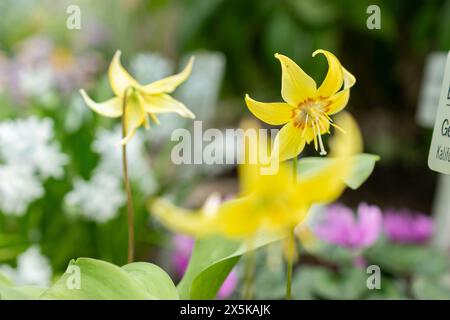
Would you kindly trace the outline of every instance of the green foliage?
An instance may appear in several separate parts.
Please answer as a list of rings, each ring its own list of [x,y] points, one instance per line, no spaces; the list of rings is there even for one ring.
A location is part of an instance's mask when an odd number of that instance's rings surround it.
[[[417,299],[432,300],[450,300],[450,288],[448,284],[446,285],[442,283],[439,279],[419,276],[413,280],[412,290],[414,295]]]
[[[125,5],[119,0],[109,2],[106,12],[103,3],[80,1],[88,25],[98,24],[111,32],[101,37],[104,43],[91,44],[84,36],[92,32],[67,32],[64,15],[54,13],[61,8],[37,2],[26,11],[17,1],[0,1],[0,68],[4,58],[18,59],[21,41],[39,35],[53,42],[56,48],[75,52],[73,59],[91,47],[98,58],[99,74],[93,74],[83,84],[99,102],[112,96],[107,77],[103,74],[113,50],[123,49],[125,65],[135,53],[154,51],[168,57],[182,56],[186,51],[202,49],[222,51],[227,59],[226,81],[220,104],[226,105],[217,116],[218,121],[229,118],[236,121],[246,113],[242,99],[243,93],[251,90],[255,97],[280,101],[280,68],[272,53],[279,52],[289,55],[320,83],[326,71],[325,58],[311,59],[311,52],[319,47],[333,51],[358,80],[348,107],[360,121],[372,122],[371,107],[385,119],[391,119],[401,114],[409,115],[396,121],[384,121],[378,127],[367,125],[367,149],[410,166],[421,166],[425,170],[423,155],[430,139],[424,139],[417,146],[417,127],[408,123],[416,98],[424,57],[433,50],[447,50],[450,46],[450,1],[289,0],[241,1],[209,0],[172,1],[164,0]],[[51,92],[49,100],[39,101],[34,97],[21,102],[11,98],[6,89],[0,91],[0,119],[21,118],[32,115],[51,118],[55,124],[56,139],[70,159],[64,179],[45,181],[45,196],[31,205],[25,216],[17,217],[0,214],[0,263],[12,263],[32,243],[39,243],[43,252],[50,260],[56,274],[62,273],[70,257],[88,256],[103,260],[80,258],[68,264],[81,270],[81,290],[68,290],[67,282],[72,274],[66,272],[51,288],[45,289],[29,286],[16,286],[0,272],[0,299],[7,299],[79,299],[213,299],[228,274],[244,253],[280,239],[258,239],[250,249],[244,243],[218,238],[197,240],[187,272],[177,288],[162,269],[150,263],[134,263],[120,267],[126,260],[126,218],[123,214],[103,225],[67,216],[61,199],[71,190],[75,176],[89,179],[99,160],[91,148],[96,129],[109,127],[118,122],[93,115],[85,120],[78,131],[69,134],[63,126],[71,96],[78,92]],[[450,265],[444,253],[424,246],[398,245],[382,242],[364,253],[370,263],[379,264],[383,272],[382,289],[370,292],[362,287],[365,283],[365,273],[350,267],[353,256],[348,250],[325,244],[313,257],[328,266],[299,265],[295,274],[293,292],[296,299],[395,298],[413,297],[421,299],[449,298],[450,294],[442,275]],[[147,257],[149,252],[167,249],[167,238],[164,232],[148,222],[148,213],[144,206],[146,199],[135,190],[137,258]],[[165,154],[160,150],[152,164],[163,184],[156,194],[168,194],[180,201],[191,192],[200,180],[166,176],[169,149],[166,145]],[[284,298],[284,271],[261,268],[256,276],[257,298]],[[358,189],[370,176],[379,157],[371,154],[361,154],[354,157],[355,167],[345,183],[352,189]],[[366,9],[372,3],[381,7],[382,30],[368,30],[366,26]],[[309,174],[327,164],[330,159],[312,157],[299,160],[299,175]],[[404,136],[396,134],[400,128]]]
[[[254,250],[275,241],[280,240],[280,237],[265,237],[261,236],[253,239],[252,243],[244,243],[219,237],[214,237],[197,240],[186,272],[178,287],[181,299],[214,299],[224,280],[242,255],[249,251]]]
[[[93,300],[108,299],[177,299],[178,295],[175,286],[169,276],[160,268],[153,264],[140,262],[130,264],[120,267],[104,261],[87,258],[80,258],[70,262],[67,272],[51,287],[39,298],[44,299],[89,299]],[[77,289],[76,284],[79,270],[79,289]]]
[[[13,282],[3,274],[0,271],[0,300],[30,300],[37,299],[45,290],[45,288],[41,288],[33,286],[14,286]]]
[[[354,156],[352,172],[345,180],[346,185],[352,189],[357,189],[366,181],[373,171],[376,163],[380,158],[376,155],[362,153]],[[325,166],[331,161],[333,161],[333,159],[322,158],[318,157],[306,157],[308,158],[303,158],[299,161],[298,168],[299,175],[307,175],[319,170]]]
[[[373,263],[379,265],[384,271],[396,274],[410,275],[417,274],[431,276],[439,275],[448,270],[449,266],[448,258],[438,250],[430,247],[411,245],[406,245],[394,244],[381,241],[373,247],[367,250],[366,255]]]

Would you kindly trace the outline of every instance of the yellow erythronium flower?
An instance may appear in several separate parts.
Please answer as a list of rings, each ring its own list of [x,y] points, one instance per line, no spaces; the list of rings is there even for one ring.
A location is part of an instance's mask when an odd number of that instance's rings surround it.
[[[240,172],[241,188],[241,197],[194,212],[176,207],[167,201],[162,199],[155,200],[151,208],[152,213],[164,224],[175,231],[190,234],[196,236],[204,236],[212,234],[221,234],[229,237],[240,238],[250,237],[259,232],[279,233],[283,234],[304,220],[312,204],[334,201],[345,189],[344,179],[349,175],[353,166],[353,155],[362,149],[359,130],[356,124],[349,114],[345,113],[338,117],[338,123],[347,133],[340,132],[331,139],[331,155],[333,159],[327,165],[304,176],[300,176],[297,183],[293,184],[292,169],[287,163],[281,163],[278,172],[273,175],[262,175],[259,170],[254,169],[261,164],[244,164]]]
[[[191,72],[194,58],[191,58],[189,62],[182,72],[154,82],[146,85],[142,85],[135,80],[123,67],[120,62],[121,51],[117,51],[112,59],[108,72],[110,85],[116,97],[100,103],[95,102],[88,96],[84,90],[79,90],[88,106],[96,112],[107,117],[119,117],[123,115],[124,101],[126,105],[125,116],[126,135],[120,144],[125,144],[131,139],[138,127],[143,124],[147,128],[149,127],[148,114],[157,125],[159,123],[156,114],[173,112],[187,118],[195,118],[194,114],[182,103],[176,100],[169,95],[179,85],[187,79]]]
[[[274,55],[280,61],[282,69],[282,84],[281,95],[285,102],[277,103],[265,103],[256,101],[246,95],[245,100],[250,111],[261,120],[271,125],[284,125],[276,137],[273,150],[280,161],[288,160],[299,155],[306,143],[314,141],[315,149],[320,148],[321,155],[326,155],[321,136],[325,133],[329,133],[330,125],[334,125],[330,116],[339,112],[346,106],[349,99],[350,89],[355,83],[355,77],[344,68],[333,54],[324,50],[317,50],[313,53],[313,57],[319,53],[324,54],[328,62],[329,68],[323,83],[317,88],[315,81],[309,76],[291,59],[281,54]]]

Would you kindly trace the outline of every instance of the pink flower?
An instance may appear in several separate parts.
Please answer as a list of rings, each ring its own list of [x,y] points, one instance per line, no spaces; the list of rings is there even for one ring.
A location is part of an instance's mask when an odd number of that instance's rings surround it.
[[[382,227],[382,214],[380,209],[376,206],[371,206],[363,203],[358,206],[356,218],[351,209],[343,205],[338,204],[332,205],[328,207],[323,221],[315,228],[315,233],[323,240],[333,244],[355,250],[361,249],[373,245],[379,237]]]
[[[389,209],[384,211],[384,232],[390,241],[402,243],[424,243],[430,238],[434,230],[434,226],[432,218],[422,213],[414,213],[407,209],[396,210],[392,209]]]
[[[217,297],[221,299],[224,299],[232,295],[237,285],[238,280],[237,273],[233,270],[232,270],[222,285],[218,293]]]
[[[175,235],[173,238],[173,242],[175,250],[174,254],[172,256],[172,263],[174,267],[176,274],[181,278],[184,274],[187,268],[191,254],[194,244],[194,239],[184,235]]]
[[[195,241],[190,237],[183,235],[174,235],[173,240],[175,251],[172,257],[172,261],[175,271],[179,277],[182,277],[186,270],[188,265]],[[238,278],[235,270],[232,270],[222,285],[216,297],[223,299],[229,297],[234,291],[237,285]]]

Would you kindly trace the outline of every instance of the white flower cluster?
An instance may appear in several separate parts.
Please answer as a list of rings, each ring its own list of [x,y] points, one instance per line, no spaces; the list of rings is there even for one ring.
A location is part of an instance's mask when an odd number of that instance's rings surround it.
[[[150,165],[150,160],[147,156],[145,150],[145,143],[142,132],[138,132],[127,145],[128,170],[131,181],[138,185],[141,191],[147,195],[152,194],[156,189],[157,185],[155,177]],[[122,170],[122,153],[121,146],[117,144],[121,137],[121,128],[120,125],[111,130],[100,129],[97,134],[92,146],[93,151],[97,152],[101,157],[100,162],[95,171],[97,173],[106,173],[119,179],[123,179]]]
[[[74,183],[74,189],[65,196],[65,205],[69,214],[77,214],[91,220],[95,221],[99,223],[103,223],[115,217],[120,207],[124,205],[126,198],[121,188],[120,181],[109,175],[99,173],[101,174],[96,174],[88,181],[80,179],[76,179]]]
[[[52,120],[47,118],[41,119],[33,116],[26,119],[9,120],[0,123],[0,210],[6,214],[10,214],[20,216],[25,213],[30,203],[44,195],[42,184],[47,178],[61,178],[64,174],[64,166],[68,161],[68,157],[60,151],[60,147],[57,143],[53,141],[54,135]]]
[[[121,128],[119,124],[112,130],[100,129],[97,134],[92,146],[93,151],[100,154],[100,161],[98,165],[94,170],[91,178],[88,182],[80,179],[75,181],[74,188],[66,196],[64,201],[69,214],[82,216],[87,219],[100,223],[106,222],[116,217],[120,208],[124,205],[126,198],[123,187],[122,162],[122,157],[121,148],[118,144],[121,136]],[[133,139],[127,145],[127,156],[129,165],[128,168],[130,179],[145,195],[151,195],[156,189],[157,183],[150,166],[150,162],[145,153],[144,146],[144,141],[141,134],[137,133]]]
[[[20,216],[25,213],[30,203],[44,195],[44,190],[38,178],[33,175],[31,171],[27,168],[11,165],[0,165],[0,210],[7,214],[10,214]]]
[[[17,258],[17,268],[15,269],[8,265],[0,265],[0,271],[9,278],[14,284],[19,286],[24,285],[34,285],[42,287],[46,287],[49,286],[52,275],[52,269],[49,261],[47,257],[41,254],[40,247],[34,245],[29,248]]]

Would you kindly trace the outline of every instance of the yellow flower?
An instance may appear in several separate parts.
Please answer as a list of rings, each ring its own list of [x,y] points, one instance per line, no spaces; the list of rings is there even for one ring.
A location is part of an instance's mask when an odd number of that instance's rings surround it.
[[[304,220],[311,206],[316,203],[325,203],[333,201],[342,193],[345,188],[344,180],[350,173],[353,166],[353,155],[361,150],[362,146],[359,130],[356,124],[349,114],[345,113],[338,117],[338,122],[347,133],[340,132],[330,140],[332,159],[323,167],[298,178],[297,183],[293,183],[292,168],[288,163],[281,163],[278,172],[273,175],[262,175],[257,167],[264,164],[244,164],[240,172],[241,196],[232,200],[196,211],[181,209],[162,199],[155,200],[150,208],[152,212],[163,224],[177,232],[187,233],[196,236],[205,236],[213,234],[219,234],[234,238],[245,238],[250,237],[260,232],[283,234]]]
[[[348,104],[350,89],[355,83],[355,77],[344,68],[333,54],[324,50],[316,50],[312,55],[313,57],[319,53],[324,54],[328,62],[329,68],[323,83],[317,88],[315,81],[302,70],[296,63],[286,56],[276,53],[275,57],[280,61],[282,69],[282,84],[281,95],[285,102],[275,103],[265,103],[256,101],[246,95],[245,100],[249,109],[257,118],[271,125],[284,125],[275,139],[273,156],[278,156],[279,161],[287,160],[298,156],[303,149],[306,143],[313,141],[316,151],[319,147],[321,156],[326,154],[323,144],[321,134],[329,133],[330,125],[335,126],[330,116],[339,112]]]
[[[195,118],[194,114],[182,103],[176,100],[169,95],[179,85],[187,79],[191,72],[194,58],[191,58],[189,62],[182,72],[154,82],[146,85],[142,85],[135,80],[123,67],[120,62],[121,51],[117,51],[114,56],[109,67],[108,75],[110,84],[115,97],[100,103],[95,102],[88,96],[84,90],[79,90],[88,106],[96,112],[107,117],[119,117],[123,115],[123,108],[125,103],[125,119],[126,135],[120,144],[126,144],[132,137],[137,129],[143,124],[147,128],[149,128],[149,123],[147,115],[149,115],[155,123],[159,124],[156,114],[173,112],[187,118]]]

